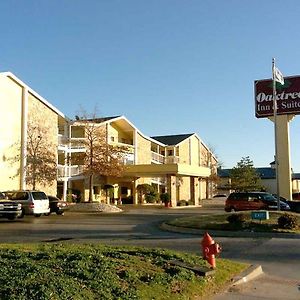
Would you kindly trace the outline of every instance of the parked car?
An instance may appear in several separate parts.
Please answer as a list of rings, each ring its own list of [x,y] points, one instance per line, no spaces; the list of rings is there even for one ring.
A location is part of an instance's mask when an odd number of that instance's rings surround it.
[[[22,212],[20,217],[24,217],[24,215],[34,215],[35,217],[39,217],[43,214],[46,214],[50,212],[49,204],[49,200],[45,193],[40,191],[20,190],[16,190],[18,191],[8,191],[4,192],[5,196],[9,199],[19,203],[22,204]]]
[[[228,212],[232,211],[251,210],[277,210],[277,199],[271,194],[263,192],[234,192],[229,195],[225,202],[225,211]],[[280,200],[280,210],[289,211],[291,207],[286,203]]]
[[[49,216],[51,213],[55,213],[58,215],[64,215],[64,213],[68,208],[68,203],[65,201],[59,199],[59,198],[52,196],[48,195],[50,209]]]
[[[226,194],[217,194],[212,197],[214,198],[221,198],[226,197]]]
[[[296,195],[295,199],[293,195],[293,200],[288,200],[285,198],[280,196],[280,200],[288,204],[289,205],[292,212],[296,212],[300,213],[300,200],[296,200],[297,196]],[[277,197],[277,195],[273,194],[275,197],[276,199]],[[298,193],[293,193],[296,194],[300,194]]]
[[[6,196],[2,193],[0,193],[0,217],[6,218],[10,220],[13,220],[20,216],[22,212],[22,205],[18,203],[11,200],[6,199]]]

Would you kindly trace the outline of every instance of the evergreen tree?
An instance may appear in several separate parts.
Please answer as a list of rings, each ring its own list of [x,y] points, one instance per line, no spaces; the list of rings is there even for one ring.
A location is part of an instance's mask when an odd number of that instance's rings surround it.
[[[256,171],[253,165],[253,161],[251,161],[248,155],[247,157],[243,157],[237,164],[237,166],[232,169],[230,173],[231,184],[231,188],[237,191],[248,191],[261,190],[262,186],[261,186],[259,174]]]

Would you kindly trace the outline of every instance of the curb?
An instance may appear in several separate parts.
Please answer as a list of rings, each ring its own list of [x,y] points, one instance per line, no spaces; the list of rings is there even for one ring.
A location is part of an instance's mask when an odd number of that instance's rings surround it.
[[[254,238],[258,238],[262,237],[271,238],[285,238],[300,239],[300,234],[286,233],[281,233],[261,232],[239,231],[231,231],[211,230],[207,230],[192,228],[183,227],[175,226],[164,223],[163,222],[160,226],[161,229],[167,231],[181,233],[193,234],[198,235],[203,235],[204,233],[209,231],[210,234],[220,237],[233,237]]]
[[[251,266],[237,276],[232,279],[233,283],[230,285],[235,286],[236,286],[247,282],[254,279],[259,276],[263,274],[263,271],[261,265],[251,265]]]

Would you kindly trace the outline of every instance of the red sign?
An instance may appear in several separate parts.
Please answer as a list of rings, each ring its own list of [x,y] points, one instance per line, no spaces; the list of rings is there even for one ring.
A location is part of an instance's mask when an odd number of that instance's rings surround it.
[[[295,76],[291,77],[284,77],[284,85],[279,84],[281,83],[276,82],[276,90],[277,110],[277,114],[300,114],[300,76]],[[258,80],[254,82],[255,102],[255,113],[257,118],[273,116],[273,84],[271,79],[266,80]]]

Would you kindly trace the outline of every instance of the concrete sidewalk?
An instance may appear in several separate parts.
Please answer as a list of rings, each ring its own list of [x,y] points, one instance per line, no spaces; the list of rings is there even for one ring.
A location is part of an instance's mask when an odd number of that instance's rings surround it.
[[[280,263],[276,265],[278,268],[270,267],[270,261],[259,261],[264,266],[258,265],[252,266],[236,278],[234,278],[232,283],[227,290],[213,297],[214,300],[251,300],[255,299],[262,300],[270,299],[274,300],[300,300],[300,277],[295,276],[300,272],[295,271],[297,268],[298,262],[293,265],[293,267],[285,265],[285,260],[281,261],[282,257],[278,253],[273,253],[279,244],[285,245],[289,240],[294,241],[293,246],[297,245],[300,238],[300,234],[291,234],[239,232],[208,231],[214,237],[222,237],[226,238],[231,237],[238,242],[239,238],[255,238],[265,242],[261,244],[257,244],[255,248],[249,249],[248,254],[251,261],[260,260],[261,249],[266,247],[270,250],[270,258],[275,254],[275,260],[279,259]],[[163,224],[162,229],[169,231],[199,235],[200,237],[205,232],[204,230],[176,227],[165,224]],[[288,253],[292,254],[296,255],[295,259],[296,261],[299,253],[294,250]],[[266,270],[263,269],[265,265]]]
[[[268,299],[273,300],[300,300],[300,280],[288,279],[283,278],[274,276],[267,274],[263,273],[258,276],[244,283],[236,285],[233,285],[224,292],[213,297],[214,300],[251,300],[255,299],[260,300],[264,300]]]

